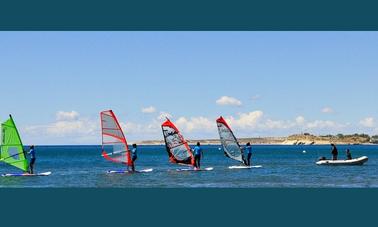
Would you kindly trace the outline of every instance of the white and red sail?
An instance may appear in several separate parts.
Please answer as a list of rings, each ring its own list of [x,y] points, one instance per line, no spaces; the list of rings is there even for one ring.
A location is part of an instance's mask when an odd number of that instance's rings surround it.
[[[165,141],[166,147],[169,157],[170,162],[178,164],[187,165],[194,165],[194,161],[193,154],[187,142],[181,134],[175,125],[168,119],[167,120],[167,121],[162,124],[162,128],[163,134]]]
[[[101,118],[102,136],[102,156],[106,159],[113,162],[125,164],[131,167],[132,163],[131,156],[129,148],[125,137],[121,127],[115,115],[112,110],[107,110],[109,111],[104,111],[100,113]]]
[[[243,151],[237,139],[229,126],[223,117],[220,117],[220,118],[216,120],[217,125],[219,134],[223,149],[227,157],[228,157],[234,160],[244,163],[243,155]]]

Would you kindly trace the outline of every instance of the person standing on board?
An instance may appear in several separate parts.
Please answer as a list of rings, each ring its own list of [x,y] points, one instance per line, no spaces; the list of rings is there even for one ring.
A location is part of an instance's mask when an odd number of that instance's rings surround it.
[[[352,155],[349,148],[348,150],[347,148],[346,152],[347,160],[352,160]]]
[[[29,171],[29,174],[34,174],[34,167],[36,159],[35,150],[34,145],[30,146],[29,150],[28,155],[30,155]]]
[[[337,160],[338,158],[338,151],[335,145],[336,144],[331,144],[332,148],[332,153],[331,151],[332,155],[332,160]]]
[[[132,145],[131,156],[132,162],[131,164],[132,172],[135,172],[135,162],[137,159],[137,145],[135,144]]]
[[[196,170],[199,170],[201,167],[201,163],[200,165],[202,154],[203,156],[203,152],[199,141],[196,146],[195,146],[193,150],[194,156],[194,165]]]
[[[251,143],[249,142],[248,142],[245,147],[244,149],[245,151],[245,155],[248,157],[244,160],[245,164],[245,165],[250,166],[251,166],[252,149]]]

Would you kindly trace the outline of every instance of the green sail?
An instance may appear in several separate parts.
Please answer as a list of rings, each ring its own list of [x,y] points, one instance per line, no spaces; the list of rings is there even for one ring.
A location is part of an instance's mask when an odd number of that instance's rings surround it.
[[[1,124],[1,131],[2,135],[1,140],[1,144],[0,161],[1,161],[18,168],[24,171],[28,171],[28,161],[25,156],[25,153],[23,149],[23,145],[19,134],[11,115],[8,120]]]

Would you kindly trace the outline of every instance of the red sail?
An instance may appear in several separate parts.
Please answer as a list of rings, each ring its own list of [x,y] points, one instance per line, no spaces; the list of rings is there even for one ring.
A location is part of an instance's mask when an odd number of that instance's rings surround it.
[[[131,160],[130,151],[128,147],[126,139],[118,121],[112,110],[107,110],[109,111],[104,111],[100,113],[101,118],[102,136],[102,156],[106,159],[110,161],[118,163],[122,163],[131,166],[133,161]]]
[[[189,165],[194,165],[194,160],[192,152],[187,142],[173,123],[168,119],[167,120],[167,121],[162,124],[162,128],[163,134],[165,141],[166,146],[169,157],[170,162],[178,164]]]

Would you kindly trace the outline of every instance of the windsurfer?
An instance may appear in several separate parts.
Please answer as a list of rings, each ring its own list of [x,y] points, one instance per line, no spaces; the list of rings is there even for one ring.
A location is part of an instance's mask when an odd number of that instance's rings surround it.
[[[199,141],[196,146],[195,146],[193,150],[194,154],[194,165],[197,170],[199,170],[201,166],[200,161],[201,163],[201,158],[203,154],[203,152]]]
[[[333,159],[333,160],[337,160],[338,158],[338,151],[335,145],[336,144],[331,144],[332,148],[332,153],[331,151]]]
[[[245,160],[245,164],[248,166],[251,166],[252,149],[252,148],[251,144],[252,143],[248,142],[245,147],[244,149],[246,153],[244,154],[248,156],[247,157]]]
[[[36,159],[35,150],[35,148],[33,144],[32,146],[30,146],[28,154],[30,155],[29,173],[32,174],[34,174],[34,167]]]
[[[349,148],[348,150],[347,148],[346,152],[347,160],[352,160],[352,155]]]
[[[135,162],[137,159],[137,145],[135,144],[132,145],[131,156],[132,161],[131,163],[131,167],[133,172],[135,172]]]

